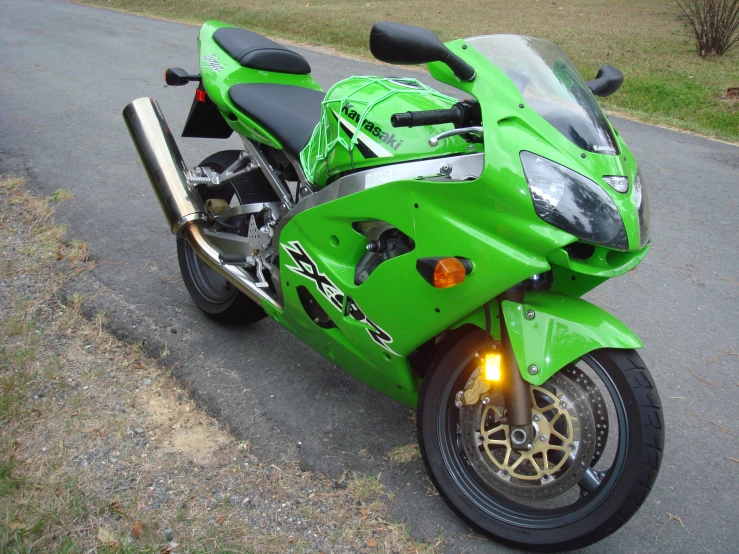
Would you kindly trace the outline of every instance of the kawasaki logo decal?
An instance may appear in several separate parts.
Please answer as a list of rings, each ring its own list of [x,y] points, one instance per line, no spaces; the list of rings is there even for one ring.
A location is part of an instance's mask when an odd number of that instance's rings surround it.
[[[403,142],[403,140],[397,140],[395,134],[390,135],[389,133],[383,131],[381,127],[365,118],[362,129],[386,144],[396,152]],[[343,106],[341,113],[356,123],[359,123],[361,116],[354,108],[352,104],[348,103]]]
[[[344,309],[344,294],[324,273],[320,272],[317,266],[298,241],[292,241],[287,245],[282,243],[282,246],[292,259],[296,266],[286,266],[286,268],[297,274],[313,281],[316,285],[319,292],[341,313]],[[390,353],[397,355],[389,346],[393,341],[391,336],[368,318],[351,297],[347,298],[346,313],[355,320],[365,325],[367,332],[374,342]]]
[[[382,130],[381,127],[370,121],[365,119],[360,130],[355,124],[359,123],[361,116],[353,107],[350,103],[343,106],[340,116],[335,110],[331,109],[331,113],[336,119],[346,134],[352,138],[357,134],[357,147],[359,151],[365,159],[380,157],[392,157],[393,153],[371,138],[370,135],[375,137],[392,148],[392,150],[396,150],[403,141],[397,139],[394,134],[390,135]]]

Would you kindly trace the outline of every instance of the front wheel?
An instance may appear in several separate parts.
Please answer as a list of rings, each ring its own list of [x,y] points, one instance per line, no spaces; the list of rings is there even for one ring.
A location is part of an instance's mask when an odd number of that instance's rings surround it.
[[[459,408],[454,405],[458,394],[479,376],[479,354],[491,339],[478,330],[462,332],[451,348],[440,353],[424,378],[417,415],[419,443],[426,468],[440,495],[457,514],[481,532],[507,545],[541,551],[556,551],[585,547],[615,532],[638,510],[653,486],[660,465],[664,441],[663,419],[658,394],[644,363],[633,350],[602,349],[591,352],[561,370],[541,386],[531,386],[532,414],[536,437],[531,450],[523,452],[512,450],[500,395],[490,394],[487,402]]]

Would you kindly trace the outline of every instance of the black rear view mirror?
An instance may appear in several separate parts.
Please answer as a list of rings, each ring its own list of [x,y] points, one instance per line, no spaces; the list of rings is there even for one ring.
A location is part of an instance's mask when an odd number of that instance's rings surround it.
[[[180,86],[185,85],[192,81],[200,81],[201,79],[199,75],[190,75],[188,72],[181,68],[167,68],[164,75],[166,84],[170,86]]]
[[[616,92],[623,83],[624,77],[621,71],[612,66],[604,65],[599,70],[595,79],[586,83],[593,94],[597,96],[604,97],[608,96]]]
[[[450,51],[432,31],[426,29],[404,24],[388,22],[378,22],[372,28],[370,35],[370,50],[375,58],[390,64],[409,65],[421,64],[438,61],[445,63],[460,80],[471,81],[475,79],[475,71],[471,66]]]

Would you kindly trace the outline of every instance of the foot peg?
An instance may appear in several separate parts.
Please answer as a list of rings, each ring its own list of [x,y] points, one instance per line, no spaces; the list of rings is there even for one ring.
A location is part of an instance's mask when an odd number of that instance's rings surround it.
[[[246,255],[238,254],[229,254],[219,253],[219,260],[222,265],[246,265],[247,261]]]
[[[240,254],[219,253],[219,260],[222,265],[229,265],[244,266],[249,265],[251,266],[256,265],[256,278],[255,286],[259,288],[268,288],[269,284],[266,280],[263,273],[264,265],[260,257],[247,256]]]

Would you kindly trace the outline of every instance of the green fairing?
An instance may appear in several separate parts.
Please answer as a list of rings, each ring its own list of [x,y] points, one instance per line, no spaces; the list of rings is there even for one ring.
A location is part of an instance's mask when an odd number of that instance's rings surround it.
[[[343,294],[351,297],[370,319],[393,338],[389,346],[395,354],[378,347],[368,336],[367,327],[348,317],[341,317],[337,309],[317,292],[314,282],[283,267],[281,274],[285,312],[270,311],[280,323],[360,380],[409,406],[416,405],[418,380],[412,375],[406,356],[422,344],[445,329],[458,326],[465,319],[484,328],[484,316],[480,307],[500,292],[537,273],[544,273],[551,267],[545,257],[553,242],[559,248],[573,239],[561,230],[549,236],[532,235],[528,251],[506,243],[499,231],[518,232],[524,237],[532,222],[511,220],[512,228],[499,226],[486,209],[482,211],[473,199],[487,188],[481,179],[462,183],[441,183],[415,179],[390,183],[326,203],[296,215],[283,229],[281,237],[283,265],[292,265],[284,246],[298,240],[318,267]],[[354,268],[365,251],[366,238],[353,229],[352,222],[367,220],[384,220],[409,235],[417,243],[414,251],[382,263],[359,287],[354,284]],[[474,260],[474,269],[461,285],[450,289],[436,289],[428,285],[415,269],[416,259],[424,257],[443,256],[451,254]],[[316,326],[303,310],[295,288],[300,285],[307,287],[324,310],[331,315],[337,328],[326,330]],[[559,353],[566,345],[556,342],[549,345],[551,359],[571,361],[569,348]],[[600,345],[590,336],[586,346],[614,346],[610,336],[603,336]],[[547,365],[547,371],[557,371],[554,362]],[[571,310],[562,315],[563,321],[569,321]],[[527,360],[516,353],[521,367]],[[593,276],[581,273],[583,281]],[[597,267],[592,270],[596,275],[603,269]],[[544,292],[557,299],[563,296]],[[558,315],[553,306],[551,318]],[[445,233],[433,232],[444,227]],[[493,326],[494,337],[498,326]]]
[[[468,323],[485,328],[483,306],[507,289],[535,275],[553,271],[552,292],[527,293],[524,306],[504,303],[504,314],[517,360],[525,380],[538,385],[580,355],[600,347],[636,348],[642,345],[632,332],[607,313],[577,298],[608,279],[633,269],[647,253],[648,246],[640,247],[639,225],[633,187],[623,194],[601,184],[623,217],[629,248],[624,253],[597,246],[589,259],[573,259],[564,248],[578,239],[538,218],[520,161],[520,151],[531,151],[598,182],[603,175],[623,175],[635,182],[637,162],[622,139],[615,133],[620,155],[585,153],[528,106],[512,80],[462,39],[446,45],[476,70],[476,80],[462,83],[442,62],[428,64],[432,76],[479,100],[484,124],[484,144],[471,145],[459,138],[439,142],[437,147],[427,146],[429,137],[452,127],[448,125],[392,130],[389,119],[392,113],[448,107],[455,101],[423,86],[417,93],[394,90],[398,83],[379,78],[357,77],[336,84],[326,96],[322,118],[300,159],[310,182],[331,191],[331,180],[349,171],[383,164],[484,151],[484,169],[477,179],[466,181],[439,180],[438,173],[374,186],[296,212],[275,230],[280,233],[280,277],[284,310],[279,310],[263,301],[263,308],[279,323],[362,382],[411,407],[416,405],[420,381],[412,371],[407,356],[443,331]],[[242,68],[213,42],[212,33],[224,23],[208,22],[199,36],[204,87],[233,129],[248,138],[282,148],[270,133],[233,108],[226,92],[233,83],[271,82],[321,90],[310,76],[285,75]],[[369,241],[352,226],[361,221],[381,221],[397,228],[415,241],[414,250],[381,263],[361,285],[354,285],[354,271]],[[356,126],[363,128],[368,121],[401,136],[410,149],[369,160],[357,154],[358,136],[343,133],[333,115],[349,102],[358,107]],[[474,268],[460,285],[446,289],[432,288],[415,269],[418,258],[456,256],[471,260]],[[320,327],[305,313],[296,288],[305,287],[336,325],[332,328]],[[294,257],[300,248],[318,273],[307,277]],[[497,304],[491,301],[492,336],[499,336]],[[214,54],[224,69],[216,74],[202,58]],[[537,314],[533,321],[523,319],[522,310],[531,309]],[[541,369],[534,377],[524,370],[533,363]],[[356,305],[362,318],[350,315]]]
[[[521,151],[529,151],[567,167],[580,174],[599,180],[600,175],[625,175],[633,184],[637,171],[636,159],[615,129],[614,133],[621,155],[584,153],[525,103],[522,94],[510,78],[470,45],[466,49],[464,39],[445,43],[448,48],[475,68],[478,76],[473,82],[466,82],[456,78],[445,64],[438,62],[427,64],[431,75],[440,81],[460,89],[480,102],[484,127],[485,170],[479,179],[488,183],[505,183],[505,186],[490,186],[486,195],[493,203],[483,201],[482,205],[494,206],[507,219],[526,220],[535,226],[548,228],[549,232],[539,229],[530,229],[534,233],[562,233],[538,218],[534,210],[519,156]],[[635,208],[634,186],[625,195],[603,185],[603,189],[611,197],[623,219],[631,252],[639,249],[639,229],[638,214]],[[513,234],[505,233],[512,241],[517,242],[521,239]]]
[[[411,128],[393,128],[390,124],[390,118],[395,113],[413,110],[447,109],[457,102],[454,98],[443,95],[414,79],[396,79],[376,77],[359,77],[355,76],[335,84],[328,92],[322,104],[321,119],[308,143],[300,155],[301,163],[308,181],[321,187],[333,176],[360,169],[400,162],[416,160],[431,156],[452,155],[482,150],[457,137],[446,141],[436,149],[430,149],[427,142],[430,137],[453,128],[452,124],[434,125]]]
[[[582,299],[553,293],[527,292],[523,304],[506,301],[502,302],[502,310],[516,359],[523,377],[533,385],[541,385],[564,366],[591,351],[600,348],[615,348],[632,349],[644,347],[639,338],[614,316]],[[535,365],[538,370],[534,375],[527,369]],[[526,317],[528,311],[534,311],[533,320]]]
[[[253,69],[242,67],[239,62],[230,57],[213,39],[213,34],[220,28],[233,26],[219,21],[208,21],[201,28],[198,39],[200,54],[200,66],[203,84],[210,98],[216,105],[227,123],[236,133],[278,149],[282,149],[282,145],[269,131],[238,110],[230,100],[228,92],[232,85],[244,83],[265,83],[291,85],[317,90],[322,88],[308,75],[294,75]],[[214,61],[223,69],[215,71],[212,66]]]

